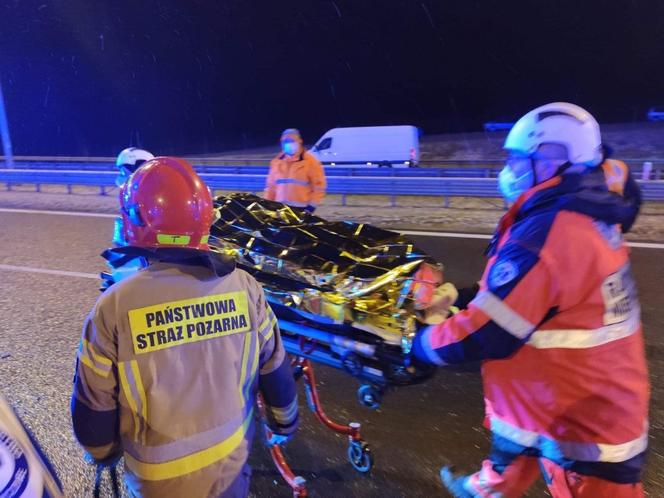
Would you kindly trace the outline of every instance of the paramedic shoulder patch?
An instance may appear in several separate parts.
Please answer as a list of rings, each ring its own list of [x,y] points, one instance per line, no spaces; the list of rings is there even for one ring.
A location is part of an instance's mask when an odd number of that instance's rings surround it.
[[[241,291],[159,304],[129,311],[129,320],[135,354],[141,354],[195,342],[249,331],[251,326],[246,292]]]
[[[518,266],[513,260],[503,260],[497,262],[491,269],[489,275],[489,285],[494,288],[499,287],[506,284],[514,279],[518,276]]]

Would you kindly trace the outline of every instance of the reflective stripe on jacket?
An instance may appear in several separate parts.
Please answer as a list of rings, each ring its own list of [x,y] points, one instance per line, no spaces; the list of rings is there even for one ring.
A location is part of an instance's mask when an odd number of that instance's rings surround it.
[[[151,497],[219,497],[248,487],[246,462],[252,438],[256,389],[260,385],[269,413],[282,414],[269,422],[273,431],[287,435],[295,429],[298,417],[296,393],[292,372],[281,341],[276,319],[255,279],[242,270],[236,269],[219,278],[209,268],[168,263],[156,263],[115,285],[101,296],[86,322],[81,343],[72,406],[75,433],[82,445],[98,460],[124,450],[127,485],[133,495]]]
[[[629,253],[617,224],[608,224],[601,216],[608,216],[613,223],[619,223],[621,199],[607,191],[602,171],[587,175],[562,175],[540,185],[505,216],[514,222],[505,226],[485,271],[478,294],[466,310],[438,325],[429,327],[415,339],[414,353],[422,359],[439,365],[472,360],[485,360],[482,370],[488,421],[493,432],[518,444],[539,449],[542,455],[555,461],[563,459],[596,462],[623,462],[643,452],[647,445],[647,414],[649,391],[638,298],[629,262]],[[592,196],[584,194],[589,188],[594,191]]]
[[[291,157],[283,153],[272,159],[264,193],[264,198],[297,207],[305,207],[309,205],[316,207],[321,203],[326,191],[326,180],[324,170],[320,162],[311,154],[306,151],[298,155]]]

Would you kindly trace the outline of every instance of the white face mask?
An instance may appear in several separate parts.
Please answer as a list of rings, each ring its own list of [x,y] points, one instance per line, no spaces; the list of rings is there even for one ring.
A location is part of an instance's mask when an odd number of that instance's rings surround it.
[[[282,149],[286,154],[291,156],[295,155],[298,151],[299,149],[299,145],[297,142],[291,141],[286,141],[282,143]]]
[[[517,200],[519,196],[531,188],[535,185],[535,180],[532,168],[526,169],[521,175],[517,176],[509,165],[505,165],[498,176],[498,186],[501,193],[508,202],[513,202]]]

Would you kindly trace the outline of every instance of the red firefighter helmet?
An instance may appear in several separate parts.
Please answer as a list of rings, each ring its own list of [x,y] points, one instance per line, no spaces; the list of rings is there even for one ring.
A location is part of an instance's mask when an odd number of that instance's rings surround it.
[[[176,247],[209,250],[208,241],[210,227],[213,221],[213,204],[210,191],[188,162],[183,159],[170,157],[158,157],[145,163],[133,174],[122,188],[120,194],[121,210],[126,241],[130,245],[149,248]]]

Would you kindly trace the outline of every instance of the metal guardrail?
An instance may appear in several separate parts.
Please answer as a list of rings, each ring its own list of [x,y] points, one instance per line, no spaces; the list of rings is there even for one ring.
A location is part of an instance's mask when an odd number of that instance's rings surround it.
[[[348,195],[389,195],[394,205],[398,196],[430,196],[443,197],[447,206],[450,197],[480,197],[499,198],[496,178],[452,178],[444,177],[418,178],[367,176],[340,176],[332,175],[327,177],[328,185],[327,190],[328,194],[341,195],[344,205]],[[103,196],[109,187],[114,187],[116,173],[111,171],[91,171],[69,170],[52,171],[35,169],[14,169],[12,170],[0,170],[0,183],[5,183],[8,191],[18,184],[34,184],[36,191],[40,191],[42,185],[66,185],[70,194],[73,186],[97,186]],[[250,174],[202,173],[201,177],[211,189],[227,191],[262,192],[265,182],[265,174]],[[653,180],[644,182],[639,180],[645,200],[664,201],[664,180]]]
[[[326,173],[331,176],[359,176],[400,177],[496,178],[503,162],[490,160],[492,161],[440,161],[430,162],[430,166],[406,168],[344,167],[326,167]],[[109,158],[61,158],[35,157],[16,157],[15,161],[18,169],[61,170],[106,171],[115,171],[114,161]],[[189,158],[199,174],[213,173],[243,175],[252,174],[267,174],[268,168],[267,161],[260,163],[256,160],[250,161],[239,161],[234,163],[230,160],[222,160],[215,158]],[[653,160],[650,178],[655,180],[664,179],[664,161]],[[632,173],[638,178],[642,178],[642,163],[635,160],[625,160],[631,167]]]
[[[642,192],[642,196],[644,200],[649,201],[664,201],[664,180],[657,180],[643,181],[637,180],[637,182],[640,186]]]
[[[498,169],[488,167],[484,168],[375,168],[349,167],[330,167],[326,169],[327,175],[338,176],[352,176],[409,177],[470,177],[477,178],[497,176]],[[52,171],[71,170],[109,172],[118,172],[113,165],[92,162],[80,163],[29,162],[31,163],[19,163],[21,169]],[[263,165],[203,165],[194,163],[195,168],[199,174],[212,173],[241,175],[256,174],[267,175],[269,166]]]

